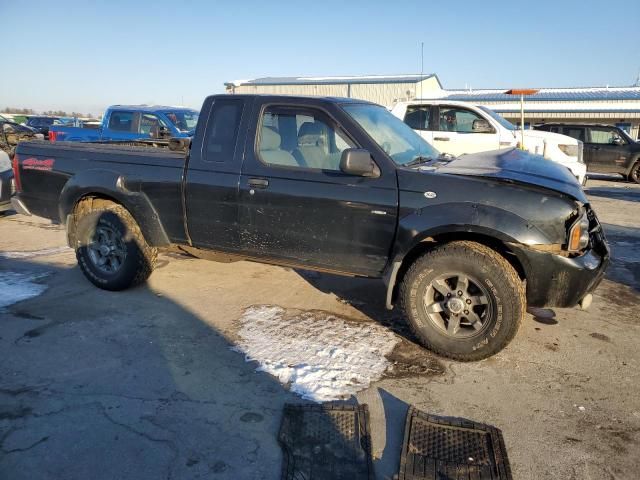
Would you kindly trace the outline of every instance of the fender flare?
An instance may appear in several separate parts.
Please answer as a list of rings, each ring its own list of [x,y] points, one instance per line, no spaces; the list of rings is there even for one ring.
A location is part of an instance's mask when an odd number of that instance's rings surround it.
[[[448,235],[478,235],[492,239],[506,246],[511,243],[520,244],[549,244],[553,243],[545,234],[522,218],[506,210],[491,206],[469,203],[439,204],[437,208],[430,207],[418,210],[400,219],[395,248],[384,274],[383,279],[387,287],[386,296],[386,309],[393,309],[393,293],[396,286],[398,275],[409,253],[426,240]]]
[[[168,246],[170,242],[165,230],[155,209],[146,195],[140,191],[139,183],[129,181],[120,173],[105,169],[91,169],[80,172],[69,179],[62,189],[59,199],[59,218],[66,226],[69,245],[72,246],[73,228],[73,210],[80,199],[87,197],[95,197],[111,199],[128,210],[138,224],[147,242],[152,246]]]
[[[633,168],[639,161],[640,163],[640,154],[636,154],[636,155],[632,157],[631,162],[630,160],[629,165],[625,172],[625,177],[627,177],[630,175]]]

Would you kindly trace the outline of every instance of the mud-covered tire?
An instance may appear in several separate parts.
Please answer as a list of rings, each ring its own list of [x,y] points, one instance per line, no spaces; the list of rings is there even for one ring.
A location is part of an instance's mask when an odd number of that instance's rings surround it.
[[[123,290],[143,283],[150,275],[154,269],[157,257],[157,249],[149,246],[136,222],[128,211],[120,205],[109,201],[98,199],[89,199],[79,203],[75,210],[75,222],[74,235],[76,258],[82,271],[89,281],[101,289],[114,291]],[[101,266],[99,261],[105,257],[96,259],[96,249],[92,246],[98,243],[97,235],[102,235],[105,231],[110,233],[113,244],[119,246],[120,256],[116,266],[112,266],[113,271],[108,271],[106,263]]]
[[[633,166],[630,171],[628,177],[627,176],[628,181],[633,182],[640,184],[640,161],[637,161]]]
[[[436,247],[419,257],[406,272],[400,287],[400,301],[411,329],[424,346],[440,355],[460,361],[474,361],[486,358],[500,351],[513,339],[526,312],[526,299],[524,285],[514,268],[497,252],[479,243],[468,241],[456,241]],[[461,298],[461,302],[451,305],[447,298],[439,293],[443,277],[450,289],[451,284],[448,275],[458,279],[467,278],[465,285],[472,285]],[[442,325],[433,320],[434,316],[444,319],[448,311],[450,319],[453,306],[460,308],[481,308],[475,317],[481,326],[475,327],[476,323],[466,318],[458,320],[459,326],[457,331],[449,332],[449,321],[443,320]],[[437,308],[445,313],[434,314],[433,303],[429,303],[436,295],[443,298]],[[447,295],[457,296],[460,291],[456,283]],[[467,303],[476,305],[476,299],[486,300],[486,306],[477,301],[478,307],[458,306]],[[458,337],[464,327],[466,336]]]

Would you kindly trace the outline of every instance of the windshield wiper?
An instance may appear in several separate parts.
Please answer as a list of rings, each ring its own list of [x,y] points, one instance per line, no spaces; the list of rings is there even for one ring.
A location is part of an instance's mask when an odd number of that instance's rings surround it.
[[[410,161],[402,166],[409,167],[425,163],[429,163],[435,160],[433,157],[430,157],[419,155],[415,157]]]

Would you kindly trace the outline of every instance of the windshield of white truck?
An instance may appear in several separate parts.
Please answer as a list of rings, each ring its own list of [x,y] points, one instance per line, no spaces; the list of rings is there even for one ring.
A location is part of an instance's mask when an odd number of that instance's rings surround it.
[[[197,123],[199,114],[197,111],[185,110],[177,110],[175,111],[170,111],[164,112],[166,117],[171,121],[176,128],[182,132],[190,132],[195,130]]]
[[[507,120],[492,110],[482,106],[477,107],[485,112],[495,120],[503,127],[509,130],[513,131],[518,129],[517,127]]]
[[[352,105],[343,105],[344,109],[394,161],[398,165],[418,164],[421,160],[428,161],[437,160],[441,153],[428,143],[401,120],[396,117],[383,107],[375,105],[361,104]]]

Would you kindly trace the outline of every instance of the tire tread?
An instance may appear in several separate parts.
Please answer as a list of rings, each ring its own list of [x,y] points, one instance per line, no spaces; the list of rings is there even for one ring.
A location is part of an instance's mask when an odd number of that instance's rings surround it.
[[[422,269],[428,268],[430,262],[435,256],[448,255],[465,258],[472,263],[478,260],[470,252],[487,257],[491,263],[497,264],[501,268],[516,294],[516,301],[520,306],[520,313],[514,321],[510,323],[510,329],[502,343],[490,346],[485,349],[466,354],[447,351],[435,345],[417,331],[412,321],[407,322],[415,336],[421,340],[428,349],[441,356],[464,362],[481,360],[495,354],[507,345],[515,336],[526,313],[526,292],[522,281],[514,268],[501,254],[487,246],[476,242],[464,240],[462,241],[455,241],[437,246],[420,256],[408,269],[400,287],[400,305],[406,316],[410,316],[409,299],[409,292],[412,281]]]

